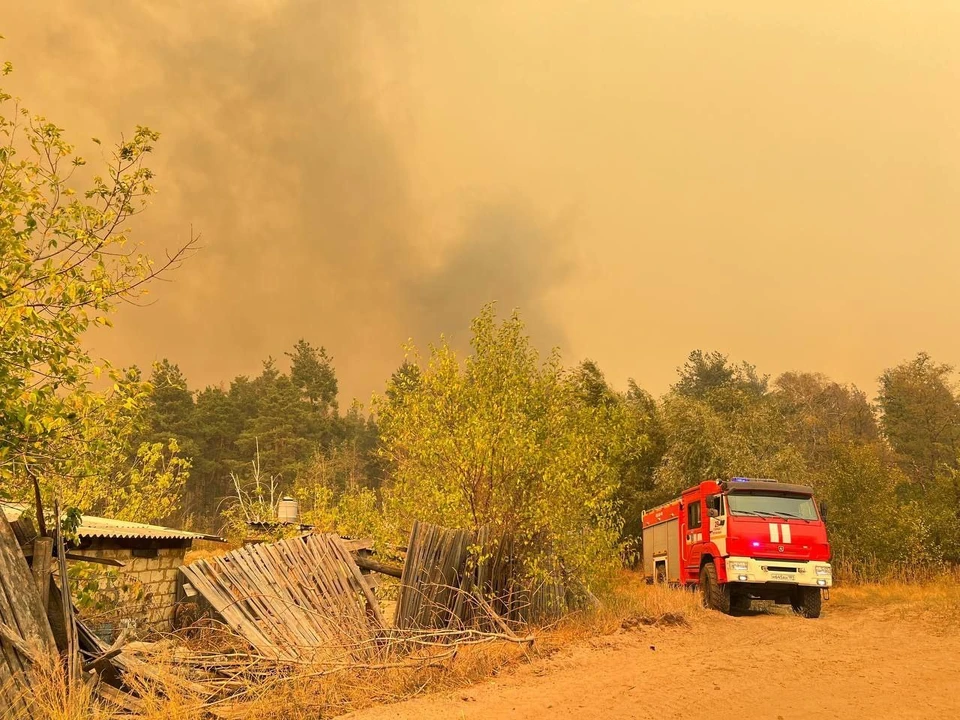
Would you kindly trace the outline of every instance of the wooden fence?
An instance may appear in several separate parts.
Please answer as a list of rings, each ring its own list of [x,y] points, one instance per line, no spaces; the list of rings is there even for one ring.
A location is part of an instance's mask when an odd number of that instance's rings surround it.
[[[395,626],[401,629],[425,628],[448,629],[471,627],[492,627],[496,624],[493,614],[502,620],[518,623],[540,620],[560,614],[565,608],[565,588],[556,580],[557,572],[546,573],[553,579],[539,581],[526,577],[513,538],[497,535],[487,528],[476,531],[444,528],[426,523],[415,522],[411,531],[401,581],[401,588],[395,616]]]
[[[181,569],[188,582],[204,597],[231,628],[239,633],[266,657],[279,660],[314,660],[333,659],[345,661],[362,659],[376,631],[384,626],[384,620],[375,596],[344,544],[337,536],[317,534],[268,544],[251,544],[223,556],[198,561]]]
[[[28,692],[27,673],[34,662],[42,662],[44,656],[55,656],[57,651],[54,638],[37,583],[46,585],[51,581],[48,574],[35,578],[10,525],[0,512],[0,707],[3,717],[27,716],[24,693]]]

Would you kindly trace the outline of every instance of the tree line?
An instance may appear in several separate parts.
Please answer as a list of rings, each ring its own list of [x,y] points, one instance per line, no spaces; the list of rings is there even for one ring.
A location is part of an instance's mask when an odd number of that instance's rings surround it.
[[[224,503],[235,494],[233,477],[248,477],[258,449],[260,470],[277,480],[277,493],[296,495],[308,520],[369,530],[389,522],[398,538],[414,517],[457,526],[498,525],[566,549],[578,543],[580,558],[598,562],[605,549],[637,546],[642,511],[705,479],[744,475],[812,485],[827,505],[835,553],[851,562],[868,558],[875,564],[960,562],[960,403],[951,368],[922,353],[880,374],[876,397],[813,372],[787,372],[772,380],[747,362],[736,363],[720,352],[691,351],[668,392],[657,399],[631,379],[623,391],[614,388],[593,360],[566,369],[556,353],[541,360],[530,344],[518,315],[499,322],[490,306],[474,321],[471,351],[462,357],[442,342],[422,358],[413,347],[366,415],[356,402],[345,412],[339,411],[335,368],[325,351],[301,340],[288,355],[288,369],[267,359],[258,378],[236,377],[228,387],[192,391],[178,367],[165,360],[154,367],[143,417],[150,445],[172,441],[193,465],[183,490],[182,519],[210,529],[222,527]],[[351,501],[347,518],[337,516],[336,504]]]

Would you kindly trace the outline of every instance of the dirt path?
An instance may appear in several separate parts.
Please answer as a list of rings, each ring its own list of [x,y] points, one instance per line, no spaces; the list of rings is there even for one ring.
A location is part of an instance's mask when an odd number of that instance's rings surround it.
[[[813,622],[784,614],[730,618],[712,614],[691,629],[649,629],[625,631],[558,654],[552,659],[525,666],[510,675],[452,693],[445,693],[343,716],[352,720],[452,720],[485,720],[551,718],[621,720],[644,718],[680,718],[722,720],[805,720],[811,718],[960,718],[960,629],[943,632],[935,623],[900,619],[874,611],[838,611]]]

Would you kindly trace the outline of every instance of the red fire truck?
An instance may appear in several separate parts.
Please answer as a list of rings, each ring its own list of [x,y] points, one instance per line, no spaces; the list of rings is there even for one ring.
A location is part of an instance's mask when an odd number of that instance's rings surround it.
[[[642,536],[645,574],[649,582],[700,586],[706,606],[726,613],[747,611],[753,599],[772,600],[779,604],[790,604],[801,616],[816,617],[820,616],[823,591],[832,586],[830,551],[825,524],[825,507],[815,502],[812,489],[806,486],[737,477],[726,481],[706,481],[682,493],[681,497],[644,513]]]

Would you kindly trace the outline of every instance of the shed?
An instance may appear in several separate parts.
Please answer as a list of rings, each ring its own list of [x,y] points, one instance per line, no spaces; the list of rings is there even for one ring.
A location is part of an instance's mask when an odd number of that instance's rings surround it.
[[[118,593],[117,602],[125,604],[128,610],[123,619],[140,632],[156,631],[163,632],[171,630],[177,591],[178,573],[188,551],[197,540],[225,542],[222,537],[172,528],[87,515],[82,515],[76,539],[71,545],[69,559],[81,561],[84,557],[123,564],[115,570],[117,575],[123,581],[121,590],[109,589]],[[4,514],[11,523],[17,521],[27,506],[13,503],[3,503]],[[106,594],[109,581],[105,575],[99,580],[102,591]]]

